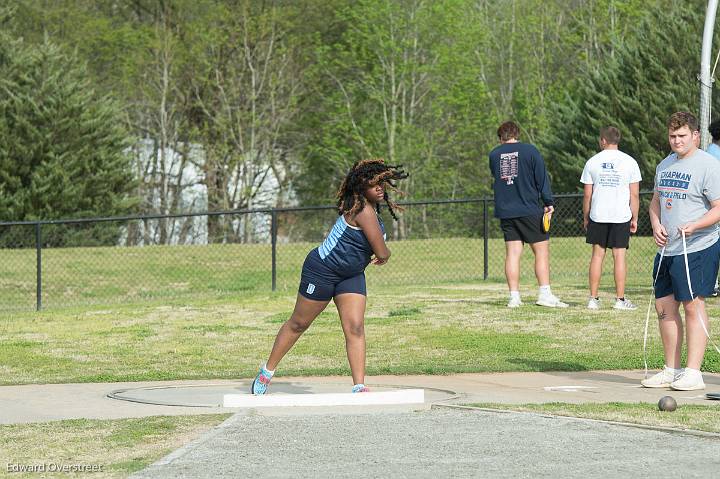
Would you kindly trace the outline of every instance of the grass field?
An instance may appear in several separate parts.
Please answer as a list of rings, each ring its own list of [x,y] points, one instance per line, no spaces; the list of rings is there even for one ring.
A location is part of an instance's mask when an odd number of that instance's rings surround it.
[[[294,303],[294,293],[282,293],[231,295],[223,299],[126,304],[100,308],[67,308],[55,312],[0,312],[0,384],[124,381],[201,378],[249,378],[267,355],[279,326],[287,319]],[[636,312],[620,312],[608,309],[592,312],[584,308],[585,290],[557,285],[556,292],[573,306],[566,310],[543,309],[530,305],[510,311],[505,307],[506,289],[502,283],[481,282],[414,286],[371,287],[366,322],[369,374],[440,374],[460,372],[629,369],[642,367],[642,337],[649,290],[635,290],[635,296],[643,304]],[[282,375],[349,374],[337,312],[331,307],[319,317],[282,364]],[[653,317],[648,361],[652,367],[662,366],[662,352]],[[709,351],[704,367],[708,371],[720,371],[720,357]],[[718,317],[718,300],[709,300],[710,316]],[[603,292],[607,300],[612,293]]]
[[[47,309],[41,312],[4,310],[0,314],[0,384],[124,381],[167,379],[250,377],[267,354],[277,330],[292,310],[300,266],[309,245],[285,245],[279,249],[278,292],[269,292],[268,247],[261,245],[172,246],[168,247],[58,249],[45,252]],[[563,311],[526,307],[513,310],[506,309],[506,287],[500,278],[482,280],[482,240],[461,239],[393,242],[394,255],[389,265],[368,268],[369,296],[367,322],[369,374],[453,373],[457,372],[621,369],[642,367],[642,337],[646,308],[650,297],[649,266],[654,249],[636,238],[629,262],[628,295],[641,305],[637,312],[587,311],[584,306],[587,295],[585,272],[577,268],[589,258],[577,252],[579,238],[559,238],[552,243],[554,291],[573,306]],[[282,366],[284,374],[311,375],[349,373],[337,313],[330,307],[317,320]],[[524,257],[522,291],[528,300],[536,293],[530,251]],[[662,366],[662,355],[653,317],[649,359],[652,367]],[[502,242],[490,242],[491,270],[500,271],[503,259]],[[602,294],[608,307],[613,295],[611,258],[607,262]],[[705,369],[720,371],[720,358],[708,353]],[[28,251],[4,250],[4,265]],[[20,286],[0,295],[6,301],[23,291]],[[22,275],[20,267],[5,277],[5,284]],[[709,300],[711,317],[718,312],[717,301]]]

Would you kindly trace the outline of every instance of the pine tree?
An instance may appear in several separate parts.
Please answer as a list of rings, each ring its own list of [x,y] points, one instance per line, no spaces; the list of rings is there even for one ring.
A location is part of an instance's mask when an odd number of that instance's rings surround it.
[[[585,161],[597,152],[599,128],[614,124],[624,135],[619,148],[638,160],[643,177],[642,188],[652,187],[655,165],[669,153],[666,123],[668,117],[675,111],[697,112],[699,101],[699,90],[696,77],[699,70],[700,44],[704,18],[704,8],[689,8],[686,1],[673,1],[650,13],[637,29],[635,37],[625,39],[616,46],[615,54],[600,68],[582,73],[568,90],[565,100],[554,107],[551,133],[543,142],[543,150],[547,157],[555,191],[575,191],[581,188],[579,180]]]
[[[127,155],[128,137],[122,127],[121,110],[111,98],[98,96],[91,87],[85,65],[47,40],[39,45],[28,45],[0,33],[0,158],[0,219],[10,221],[107,216],[123,214],[131,210],[133,201],[129,194],[133,185],[129,156]],[[56,228],[51,236],[45,235],[47,243],[58,245],[80,240],[106,244],[114,242],[119,232],[117,225],[100,224],[82,233]]]

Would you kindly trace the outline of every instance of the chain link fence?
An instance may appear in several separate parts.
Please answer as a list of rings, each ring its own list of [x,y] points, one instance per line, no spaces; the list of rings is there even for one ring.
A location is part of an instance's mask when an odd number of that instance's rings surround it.
[[[297,288],[302,264],[307,252],[322,241],[337,217],[334,207],[282,208],[182,215],[84,219],[80,220],[0,223],[0,306],[6,310],[25,310],[170,299],[217,297],[275,290],[291,291]],[[504,243],[498,220],[493,217],[493,199],[484,198],[404,203],[405,210],[396,223],[384,210],[382,215],[393,257],[387,265],[370,269],[367,275],[369,288],[387,285],[425,285],[504,280]],[[585,287],[591,247],[585,243],[582,221],[582,194],[556,195],[556,206],[551,233],[551,272],[553,281]],[[637,236],[632,237],[628,260],[628,284],[637,281],[646,284],[651,273],[651,260],[656,251],[647,214],[641,214]],[[522,281],[534,281],[533,255],[528,251],[523,256]],[[641,194],[641,212],[645,212],[652,193]],[[612,258],[609,254],[604,273],[612,275]]]

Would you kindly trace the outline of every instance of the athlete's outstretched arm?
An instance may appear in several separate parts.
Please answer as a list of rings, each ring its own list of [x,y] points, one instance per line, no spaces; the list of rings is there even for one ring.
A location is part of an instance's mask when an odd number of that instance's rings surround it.
[[[374,207],[368,202],[361,212],[356,215],[355,221],[362,230],[369,242],[376,259],[375,264],[383,264],[388,261],[391,253],[386,244],[383,235]]]

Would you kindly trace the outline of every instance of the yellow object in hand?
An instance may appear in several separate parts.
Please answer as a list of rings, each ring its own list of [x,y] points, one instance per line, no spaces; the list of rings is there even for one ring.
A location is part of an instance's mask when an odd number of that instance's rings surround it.
[[[542,223],[543,227],[543,231],[544,233],[548,233],[550,229],[551,223],[551,219],[552,213],[546,211],[543,215]]]

